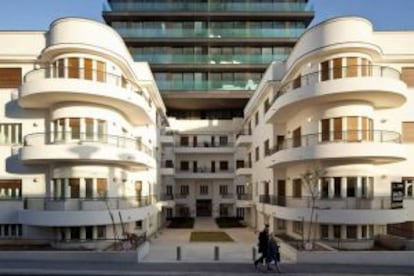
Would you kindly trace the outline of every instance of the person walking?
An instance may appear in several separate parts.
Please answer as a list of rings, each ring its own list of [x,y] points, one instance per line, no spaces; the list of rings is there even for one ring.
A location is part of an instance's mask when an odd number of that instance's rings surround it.
[[[267,270],[271,270],[271,269],[270,265],[273,263],[279,273],[280,273],[279,265],[278,264],[280,260],[280,258],[279,245],[278,245],[276,240],[273,235],[270,235],[269,237],[268,248],[268,255],[266,260],[267,264]]]
[[[269,233],[269,225],[267,224],[265,224],[265,226],[264,230],[259,233],[258,240],[258,252],[262,254],[261,255],[258,259],[254,261],[254,264],[256,268],[259,263],[263,263],[267,258],[268,251]]]

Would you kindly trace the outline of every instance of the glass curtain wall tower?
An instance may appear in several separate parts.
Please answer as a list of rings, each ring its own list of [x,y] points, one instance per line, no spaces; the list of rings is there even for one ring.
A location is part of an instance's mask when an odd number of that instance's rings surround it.
[[[242,117],[242,111],[252,91],[254,91],[269,63],[275,60],[285,60],[298,38],[304,31],[313,18],[314,13],[307,0],[185,0],[108,0],[103,16],[108,25],[116,29],[124,39],[135,61],[149,61],[168,111],[168,115],[180,119],[231,119],[235,117]]]

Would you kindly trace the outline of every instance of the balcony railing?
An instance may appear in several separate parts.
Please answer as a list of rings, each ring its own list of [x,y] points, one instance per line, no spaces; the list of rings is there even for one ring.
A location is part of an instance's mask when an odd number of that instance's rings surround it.
[[[287,93],[294,91],[299,88],[304,86],[313,85],[317,83],[332,80],[337,80],[345,78],[368,77],[366,78],[373,77],[390,78],[400,80],[400,72],[393,68],[384,66],[370,65],[356,65],[354,66],[347,66],[318,71],[307,74],[299,77],[293,80],[288,81],[280,87],[280,88],[273,96],[272,102],[274,102],[281,96]]]
[[[257,86],[259,81],[249,80],[232,80],[210,81],[206,80],[200,81],[182,81],[156,80],[158,86],[160,90],[180,91],[180,92],[193,90],[198,91],[231,91],[233,90],[238,91],[242,91],[246,90],[248,91],[255,90]]]
[[[243,55],[238,54],[238,55],[187,55],[161,54],[133,54],[134,60],[140,60],[155,64],[223,64],[221,65],[230,64],[250,64],[254,63],[259,64],[268,64],[275,60],[284,61],[288,56],[288,54],[260,55],[256,55],[247,53]]]
[[[245,163],[236,163],[236,169],[243,169],[248,168],[246,169],[251,168],[252,168],[252,163],[248,161],[243,162]]]
[[[252,200],[252,194],[237,194],[237,200],[243,200],[248,201]]]
[[[306,12],[313,11],[313,6],[306,3],[259,3],[241,1],[235,2],[215,1],[204,2],[187,0],[184,2],[169,3],[165,1],[154,1],[142,3],[138,2],[129,2],[112,0],[109,6],[104,6],[104,11],[123,12],[131,12],[135,11],[146,12],[246,12],[250,13],[277,12]]]
[[[286,139],[281,143],[274,146],[271,152],[274,153],[279,151],[293,148],[319,145],[331,143],[401,143],[401,134],[397,132],[392,131],[380,130],[348,130],[346,131],[334,131],[330,132],[309,134],[293,138]]]
[[[153,157],[153,150],[148,146],[142,143],[140,139],[122,136],[112,135],[99,133],[89,132],[75,132],[45,132],[29,134],[24,137],[24,146],[54,145],[61,144],[82,144],[93,143],[104,144],[115,147],[122,148],[129,148],[137,150],[145,153]]]
[[[391,209],[391,196],[382,196],[380,197],[367,197],[365,198],[361,197],[331,198],[320,198],[316,199],[315,204],[315,209],[322,209],[326,210],[333,209]],[[259,202],[272,205],[293,208],[312,208],[312,197],[308,196],[299,197],[287,196],[265,195],[259,195]]]
[[[40,197],[28,197],[24,198],[24,209],[31,210],[56,211],[63,211],[68,210],[72,211],[91,210],[126,209],[144,207],[155,203],[155,198],[152,196],[141,196],[139,197],[118,197],[80,198],[62,198]]]
[[[234,171],[233,169],[221,170],[212,170],[209,168],[197,168],[197,170],[185,170],[179,169],[175,171],[178,173],[186,173],[193,174],[210,173],[216,174],[225,173],[234,173]]]
[[[199,142],[195,144],[194,143],[184,144],[178,144],[177,147],[181,147],[192,148],[190,147],[199,148],[212,148],[229,147],[233,147],[234,144],[230,142],[224,143],[220,143],[203,142]]]
[[[161,201],[165,201],[174,200],[174,195],[172,194],[161,194],[160,199]]]
[[[237,38],[241,38],[245,39],[250,38],[298,38],[305,30],[305,28],[284,28],[280,29],[274,28],[223,28],[219,29],[205,28],[196,29],[192,28],[162,28],[161,26],[158,28],[145,28],[141,29],[132,27],[119,27],[115,25],[113,27],[122,37],[131,38],[181,38],[214,39]]]
[[[128,90],[138,94],[143,97],[149,106],[150,108],[152,105],[150,98],[143,91],[139,85],[123,76],[110,73],[103,71],[93,69],[89,69],[77,67],[51,67],[45,68],[35,69],[27,73],[24,77],[24,83],[28,82],[41,79],[79,79],[87,81],[105,83],[111,84]]]
[[[174,195],[174,198],[177,199],[185,199],[190,196],[189,195],[188,193],[187,193],[178,193]]]
[[[220,193],[220,196],[224,199],[232,199],[236,198],[234,196],[234,194],[230,193]]]
[[[248,136],[252,135],[252,130],[250,129],[244,129],[240,130],[236,135],[236,139],[237,138],[240,136]]]

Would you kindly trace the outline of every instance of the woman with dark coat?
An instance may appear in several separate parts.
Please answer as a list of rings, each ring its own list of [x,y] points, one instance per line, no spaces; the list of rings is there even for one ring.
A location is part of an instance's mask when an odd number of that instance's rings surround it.
[[[269,232],[269,226],[270,225],[266,224],[264,230],[259,233],[258,240],[259,240],[258,245],[258,252],[262,254],[261,257],[253,262],[256,268],[259,263],[263,263],[263,261],[267,259],[268,250]]]

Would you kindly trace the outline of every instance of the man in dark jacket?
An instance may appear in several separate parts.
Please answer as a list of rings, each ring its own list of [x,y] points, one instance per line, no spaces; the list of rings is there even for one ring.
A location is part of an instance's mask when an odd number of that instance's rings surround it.
[[[269,226],[270,225],[266,224],[264,230],[260,232],[258,238],[259,242],[258,243],[258,252],[261,253],[261,257],[253,262],[256,268],[259,263],[263,263],[263,261],[267,259],[268,250],[269,232]]]

